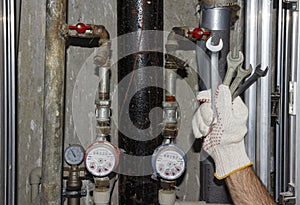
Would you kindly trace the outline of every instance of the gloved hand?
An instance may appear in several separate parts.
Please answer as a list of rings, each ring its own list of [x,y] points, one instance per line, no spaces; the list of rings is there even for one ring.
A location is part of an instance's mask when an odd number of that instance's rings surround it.
[[[192,122],[193,131],[196,138],[200,138],[204,137],[203,148],[214,160],[216,168],[215,177],[219,179],[222,179],[237,171],[252,165],[245,151],[244,138],[247,131],[247,126],[246,124],[248,116],[248,109],[239,96],[232,101],[231,93],[228,86],[220,85],[215,96],[215,105],[217,116],[213,116],[213,111],[211,108],[211,91],[209,90],[203,91],[198,94],[197,98],[202,103],[194,115]]]

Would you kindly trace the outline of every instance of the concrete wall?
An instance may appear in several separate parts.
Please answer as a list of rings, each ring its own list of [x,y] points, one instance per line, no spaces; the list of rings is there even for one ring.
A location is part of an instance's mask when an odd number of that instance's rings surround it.
[[[45,1],[26,0],[22,2],[19,52],[18,65],[18,185],[18,204],[29,204],[29,197],[30,193],[29,178],[30,171],[34,168],[41,165],[41,152],[43,129],[42,131],[43,119],[43,102],[44,56],[45,14],[46,10]],[[65,134],[65,145],[76,143],[80,143],[85,147],[93,141],[94,124],[93,115],[94,97],[98,78],[94,74],[94,67],[92,63],[94,48],[69,47],[67,50],[66,93]],[[104,25],[110,33],[112,40],[116,38],[117,31],[116,22],[117,24],[116,0],[93,0],[87,1],[69,0],[68,7],[68,24],[75,24],[79,22]],[[187,1],[181,1],[165,0],[165,20],[164,27],[165,31],[170,31],[172,27],[184,25],[194,27],[198,26],[198,20],[194,13],[197,0]],[[199,167],[198,154],[191,149],[188,153],[189,162],[185,178],[179,188],[178,195],[179,199],[192,200],[197,200],[199,196]],[[195,52],[181,53],[193,68],[195,66]],[[197,81],[197,77],[192,75],[192,68],[188,68],[188,82],[194,89]],[[87,122],[81,126],[75,126],[73,107],[78,115],[82,114],[82,119],[79,118],[77,124],[81,120]],[[116,87],[116,67],[112,68],[112,88]],[[185,136],[180,136],[178,142],[184,144],[186,140]],[[116,195],[114,195],[114,204],[117,204]],[[191,131],[191,126],[183,128]],[[85,204],[88,204],[89,199],[85,199]],[[77,88],[82,88],[87,90],[82,91]],[[84,92],[84,98],[79,94]],[[191,101],[191,105],[196,106]]]

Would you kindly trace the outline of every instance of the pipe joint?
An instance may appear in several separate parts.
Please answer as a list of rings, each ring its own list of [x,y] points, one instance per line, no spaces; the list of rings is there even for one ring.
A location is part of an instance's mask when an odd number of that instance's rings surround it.
[[[111,40],[110,42],[108,31],[104,32],[108,34],[102,34],[102,38],[101,36],[99,42],[99,47],[96,54],[94,58],[94,64],[98,65],[99,66],[105,66],[110,67],[110,58]]]
[[[177,112],[177,103],[163,102],[163,114],[164,124],[177,124],[178,113]]]
[[[159,190],[159,204],[162,205],[174,205],[176,200],[176,196],[175,191],[174,189],[168,190],[163,189]]]
[[[97,121],[103,122],[110,121],[111,111],[109,107],[98,107],[96,110],[96,117]]]

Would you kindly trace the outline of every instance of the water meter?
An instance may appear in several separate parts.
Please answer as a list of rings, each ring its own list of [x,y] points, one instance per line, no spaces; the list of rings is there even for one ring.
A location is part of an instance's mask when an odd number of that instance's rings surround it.
[[[118,165],[120,152],[118,148],[112,144],[106,141],[96,141],[96,142],[92,144],[87,148],[86,153],[85,164],[86,162],[86,168],[93,176],[102,177],[106,176],[112,172],[114,171],[114,170]]]
[[[67,164],[68,163],[70,165],[77,165],[81,164],[84,158],[84,150],[82,146],[77,144],[72,144],[74,145],[71,145],[67,148],[66,149],[64,153],[64,158]]]
[[[179,178],[184,172],[186,167],[187,160],[184,151],[174,144],[164,144],[160,146],[154,151],[154,152],[152,156],[152,166],[155,174],[159,177],[166,180],[175,180]]]

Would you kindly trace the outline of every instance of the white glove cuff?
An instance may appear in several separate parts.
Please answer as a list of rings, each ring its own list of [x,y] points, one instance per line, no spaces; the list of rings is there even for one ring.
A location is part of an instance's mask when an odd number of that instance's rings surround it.
[[[245,149],[244,140],[240,142],[226,145],[227,146],[218,147],[217,146],[211,154],[211,155],[214,160],[216,168],[215,177],[220,180],[223,179],[236,172],[252,165],[253,164],[249,159],[247,154],[246,153]]]

